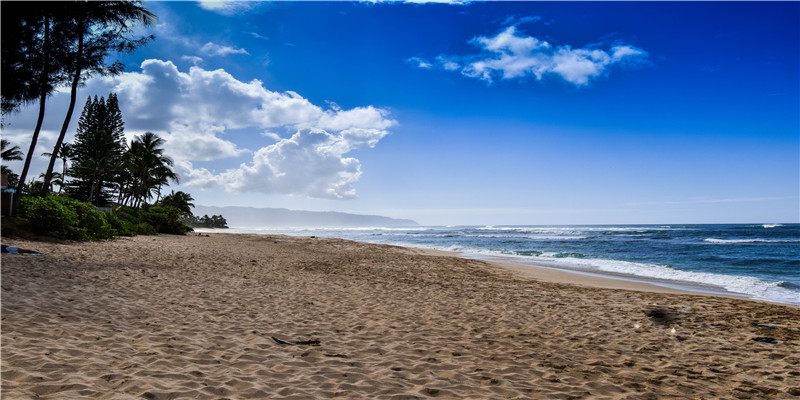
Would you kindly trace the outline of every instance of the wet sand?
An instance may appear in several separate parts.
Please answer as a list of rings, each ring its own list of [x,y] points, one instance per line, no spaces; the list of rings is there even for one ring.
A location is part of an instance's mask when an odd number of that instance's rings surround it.
[[[2,243],[42,251],[46,256],[2,255],[2,398],[78,399],[261,398],[298,399],[321,398],[407,399],[432,397],[470,399],[591,399],[800,398],[800,307],[725,297],[662,291],[642,286],[603,289],[575,274],[528,276],[493,264],[397,247],[328,239],[275,236],[214,234],[207,236],[142,236],[95,243],[52,243],[4,239]]]

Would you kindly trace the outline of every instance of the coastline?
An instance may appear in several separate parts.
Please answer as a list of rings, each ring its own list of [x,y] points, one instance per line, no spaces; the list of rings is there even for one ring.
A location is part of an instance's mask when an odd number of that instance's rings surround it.
[[[61,243],[3,239],[5,243],[42,251],[46,256],[2,255],[2,395],[11,398],[115,398],[126,397],[169,398],[180,396],[199,398],[429,398],[651,398],[788,397],[800,395],[800,360],[794,350],[800,345],[800,309],[792,306],[730,297],[595,287],[563,283],[557,273],[536,281],[490,263],[409,248],[321,238],[213,233],[208,236],[143,236],[90,243]]]
[[[712,294],[705,292],[672,288],[651,283],[643,279],[638,281],[615,276],[608,274],[593,274],[562,268],[531,263],[526,264],[503,260],[499,257],[469,257],[460,253],[441,250],[415,249],[420,251],[420,253],[435,256],[446,256],[483,261],[496,268],[510,271],[523,278],[546,282],[564,284],[603,289],[619,289],[668,294]],[[748,298],[743,296],[734,296],[740,298]]]
[[[597,288],[633,290],[667,294],[686,294],[716,296],[728,297],[756,301],[763,301],[778,304],[793,306],[800,306],[795,304],[754,298],[747,295],[728,291],[722,288],[705,286],[692,282],[676,281],[601,271],[587,271],[557,264],[547,265],[536,263],[517,263],[509,261],[492,261],[491,258],[482,259],[497,267],[509,269],[529,278],[551,282],[564,283]]]
[[[316,236],[409,247],[427,250],[450,251],[450,255],[483,261],[510,264],[527,274],[554,270],[567,272],[562,281],[588,280],[590,285],[601,287],[632,287],[643,283],[641,290],[670,291],[675,290],[709,295],[728,296],[800,306],[799,275],[792,269],[794,249],[775,249],[772,243],[788,243],[797,239],[791,236],[776,240],[764,237],[778,233],[766,227],[727,225],[676,226],[586,226],[549,227],[545,226],[493,227],[424,227],[404,229],[380,228],[328,228],[252,229],[238,228],[228,233],[247,234],[284,234],[292,236]],[[717,239],[701,239],[733,236],[740,239],[725,241],[753,249],[732,255],[732,244],[716,244]],[[675,256],[669,246],[681,247],[689,245],[689,251]],[[617,256],[606,257],[606,250]],[[619,252],[619,246],[630,246]],[[762,269],[771,264],[775,269]],[[614,283],[601,278],[614,279]]]

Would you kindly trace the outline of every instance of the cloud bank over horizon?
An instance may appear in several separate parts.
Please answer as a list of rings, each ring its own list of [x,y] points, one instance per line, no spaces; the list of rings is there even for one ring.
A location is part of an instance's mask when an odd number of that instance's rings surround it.
[[[550,75],[554,75],[578,87],[587,85],[591,80],[607,74],[610,66],[634,66],[645,62],[648,55],[646,51],[627,44],[615,44],[606,51],[592,46],[577,48],[567,45],[554,46],[546,41],[518,33],[516,24],[507,27],[493,37],[477,36],[468,42],[481,49],[481,54],[471,55],[439,55],[432,61],[419,57],[411,57],[406,60],[421,69],[438,68],[449,71],[457,71],[466,76],[492,83],[496,80],[520,79],[532,77],[539,81]]]

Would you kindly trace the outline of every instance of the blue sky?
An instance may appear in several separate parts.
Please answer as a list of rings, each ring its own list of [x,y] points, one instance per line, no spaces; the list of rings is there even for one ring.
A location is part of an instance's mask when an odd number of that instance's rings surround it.
[[[92,78],[80,92],[75,121],[87,95],[118,93],[129,138],[150,130],[165,138],[182,180],[171,189],[189,191],[200,205],[232,205],[367,213],[414,219],[423,224],[538,224],[800,222],[800,2],[475,2],[463,4],[433,4],[342,2],[145,2],[159,16],[155,41],[122,59],[127,73],[113,78]],[[37,111],[32,107],[4,120],[4,137],[26,149]],[[40,149],[51,147],[66,106],[66,90],[51,97]],[[44,169],[45,159],[34,162],[34,174]]]

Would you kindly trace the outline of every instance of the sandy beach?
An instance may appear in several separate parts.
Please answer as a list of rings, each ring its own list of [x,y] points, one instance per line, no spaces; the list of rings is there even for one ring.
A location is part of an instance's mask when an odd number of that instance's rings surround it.
[[[46,256],[2,255],[2,398],[7,399],[78,399],[269,398],[290,399],[339,398],[388,399],[441,398],[480,399],[800,399],[800,307],[726,297],[685,293],[636,283],[600,283],[579,275],[538,270],[525,274],[500,265],[403,248],[330,239],[253,235],[214,234],[207,236],[143,236],[92,243],[62,243],[4,239],[2,243],[42,251]]]

